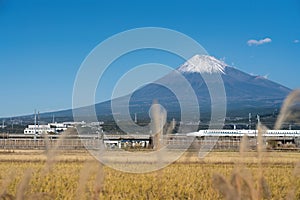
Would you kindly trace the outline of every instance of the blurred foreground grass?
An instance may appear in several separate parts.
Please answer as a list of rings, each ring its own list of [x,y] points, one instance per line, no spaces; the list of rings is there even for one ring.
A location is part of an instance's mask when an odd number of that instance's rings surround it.
[[[51,168],[45,171],[47,164],[45,156],[42,151],[17,151],[8,153],[0,152],[0,171],[1,199],[8,199],[222,199],[222,195],[218,193],[212,183],[214,174],[218,173],[229,179],[235,169],[242,163],[244,163],[243,168],[248,169],[255,181],[258,177],[260,169],[256,161],[257,157],[255,152],[246,152],[242,158],[238,152],[212,152],[205,158],[201,160],[197,158],[197,154],[187,153],[178,161],[159,171],[143,174],[131,174],[117,171],[105,166],[103,166],[86,152],[60,152]],[[285,199],[293,187],[294,189],[294,199],[300,199],[300,180],[296,179],[293,174],[296,164],[300,157],[300,153],[286,152],[265,152],[264,157],[265,161],[263,165],[264,176],[270,189],[271,199]]]

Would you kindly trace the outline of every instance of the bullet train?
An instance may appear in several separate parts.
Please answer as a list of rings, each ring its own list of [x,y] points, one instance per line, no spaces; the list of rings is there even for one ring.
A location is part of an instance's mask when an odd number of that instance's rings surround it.
[[[229,137],[241,137],[245,135],[246,135],[249,137],[255,137],[258,135],[258,131],[256,130],[241,130],[235,129],[233,130],[200,130],[197,132],[195,132],[187,133],[187,136],[194,137],[203,137],[207,136],[224,137],[228,136]],[[262,134],[265,137],[300,137],[300,130],[268,130]]]

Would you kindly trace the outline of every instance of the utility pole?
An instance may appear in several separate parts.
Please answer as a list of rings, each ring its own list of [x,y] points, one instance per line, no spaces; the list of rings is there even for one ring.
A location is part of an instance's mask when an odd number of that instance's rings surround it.
[[[172,132],[175,128],[176,126],[176,122],[174,117],[172,120],[172,125],[171,123],[172,127]]]
[[[261,116],[257,115],[257,124],[260,124],[260,117]],[[258,130],[255,130],[255,133],[256,137],[255,135],[256,141],[256,146],[257,144],[257,134]]]
[[[39,110],[38,112],[37,122],[38,124],[38,129],[39,131],[39,127],[40,115]]]
[[[37,138],[36,131],[36,124],[37,120],[36,113],[36,109],[34,112],[34,140],[38,139]]]
[[[13,120],[14,119],[10,118],[11,122],[11,128],[13,132]]]
[[[137,113],[135,113],[135,115],[134,122],[137,123]]]
[[[252,116],[250,112],[249,114],[249,130],[251,130],[251,120]]]

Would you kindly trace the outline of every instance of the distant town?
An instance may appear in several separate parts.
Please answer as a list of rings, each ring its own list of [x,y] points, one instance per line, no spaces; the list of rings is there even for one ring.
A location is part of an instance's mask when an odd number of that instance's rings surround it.
[[[70,140],[66,148],[85,148],[82,141],[89,142],[90,147],[94,145],[99,146],[99,141],[103,143],[106,148],[113,149],[124,149],[155,148],[155,136],[148,133],[125,133],[112,121],[88,122],[83,121],[79,122],[69,121],[56,121],[62,119],[52,117],[52,121],[47,123],[37,115],[32,115],[31,119],[21,118],[13,118],[7,121],[2,119],[0,143],[5,148],[44,148],[45,143],[43,141],[45,137],[51,140],[53,143],[60,138],[63,133],[68,132],[63,138]],[[256,128],[258,121],[272,128],[278,113],[274,111],[272,114],[256,115],[249,113],[248,117],[227,117],[222,130],[211,131],[206,129],[209,129],[209,121],[191,122],[176,122],[174,118],[172,121],[167,122],[166,127],[173,123],[175,124],[171,132],[166,133],[166,128],[162,134],[166,145],[173,144],[174,148],[181,148],[180,145],[189,142],[190,138],[187,136],[193,136],[197,138],[196,143],[204,143],[204,136],[219,136],[219,141],[214,148],[234,149],[238,149],[240,141],[244,134],[247,134],[250,140],[250,144],[255,148],[256,142],[257,132],[253,132]],[[268,138],[267,144],[273,148],[284,148],[289,147],[296,148],[300,148],[300,139],[299,124],[291,122],[283,125],[282,131],[273,132],[268,135],[263,135]],[[200,132],[188,133],[177,133],[178,126],[183,123],[186,125],[198,125]],[[149,121],[140,120],[135,116],[134,120],[137,124],[142,125],[149,123]],[[70,141],[73,145],[69,145]],[[204,132],[200,130],[207,130]]]

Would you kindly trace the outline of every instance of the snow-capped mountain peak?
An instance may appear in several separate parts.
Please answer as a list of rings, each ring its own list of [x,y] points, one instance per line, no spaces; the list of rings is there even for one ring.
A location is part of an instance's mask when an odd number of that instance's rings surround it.
[[[178,68],[178,71],[182,73],[218,73],[216,72],[220,73],[225,74],[224,70],[227,65],[223,62],[219,60],[214,57],[206,55],[195,55]]]

